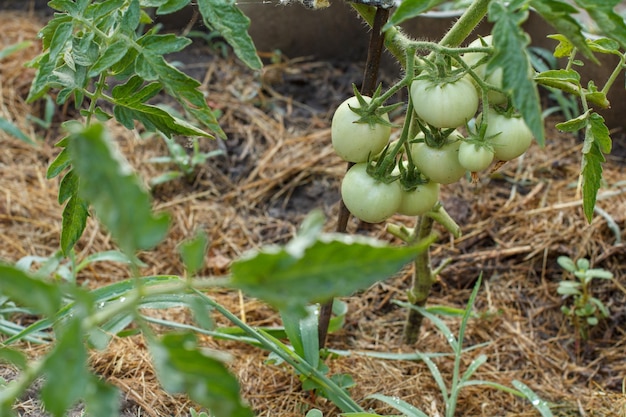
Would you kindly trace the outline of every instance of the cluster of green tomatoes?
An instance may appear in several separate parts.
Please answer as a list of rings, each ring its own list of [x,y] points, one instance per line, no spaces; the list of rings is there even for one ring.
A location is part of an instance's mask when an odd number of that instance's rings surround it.
[[[409,107],[412,125],[419,129],[405,128],[402,132],[418,131],[414,136],[390,143],[392,128],[386,109],[375,112],[366,110],[372,98],[358,94],[344,101],[334,113],[331,126],[332,144],[336,153],[346,161],[354,163],[342,180],[341,193],[344,204],[353,215],[363,221],[373,223],[382,222],[396,213],[412,216],[422,215],[433,209],[439,198],[440,185],[454,183],[470,172],[474,173],[486,170],[495,161],[509,161],[522,155],[530,146],[533,136],[522,119],[514,115],[513,108],[506,109],[507,97],[499,88],[502,84],[502,72],[498,69],[486,74],[485,53],[474,52],[465,54],[462,58],[478,77],[496,88],[487,92],[488,110],[478,115],[481,91],[469,75],[460,71],[456,75],[442,80],[428,75],[415,77],[410,83],[411,101]],[[475,131],[465,136],[457,129],[469,124],[471,120]],[[477,46],[491,43],[490,36],[473,42]]]

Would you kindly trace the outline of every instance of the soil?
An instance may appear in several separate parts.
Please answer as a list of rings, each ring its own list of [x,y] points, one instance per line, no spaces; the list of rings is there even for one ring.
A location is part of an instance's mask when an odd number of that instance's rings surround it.
[[[508,163],[493,173],[480,174],[475,183],[466,180],[442,188],[442,203],[463,229],[463,237],[455,239],[439,228],[440,238],[431,251],[434,266],[449,258],[452,263],[439,274],[428,304],[463,308],[480,273],[484,279],[475,306],[478,316],[469,322],[464,345],[485,345],[464,355],[462,363],[465,368],[481,353],[489,358],[474,376],[509,386],[513,380],[520,380],[553,405],[553,413],[560,416],[626,416],[626,252],[623,243],[626,220],[626,158],[623,133],[614,131],[615,152],[608,156],[596,215],[590,224],[583,219],[578,184],[582,144],[578,138],[552,128],[559,118],[546,119],[547,141],[545,148],[533,145],[524,157]],[[289,240],[308,211],[319,208],[327,215],[327,230],[334,230],[338,208],[338,187],[346,165],[331,152],[329,129],[330,113],[351,91],[351,83],[360,83],[362,63],[327,62],[282,58],[259,73],[249,71],[218,45],[197,44],[177,58],[183,69],[203,82],[211,106],[222,111],[220,122],[228,139],[201,142],[202,150],[222,149],[223,155],[206,161],[190,179],[163,184],[153,190],[155,209],[171,212],[173,222],[168,238],[153,251],[140,254],[147,274],[183,274],[175,246],[201,228],[209,234],[211,243],[203,275],[225,274],[231,261],[249,249]],[[412,270],[407,267],[402,273],[344,300],[350,307],[344,327],[329,336],[328,347],[352,353],[327,358],[330,372],[352,374],[356,384],[349,392],[360,405],[384,415],[395,411],[368,396],[375,393],[399,397],[433,416],[443,415],[443,400],[425,363],[415,360],[392,360],[358,353],[450,352],[446,339],[427,321],[417,346],[407,346],[400,340],[405,312],[393,300],[405,301]],[[1,133],[0,172],[3,192],[0,199],[1,259],[10,263],[30,255],[48,257],[58,250],[62,208],[56,202],[59,181],[45,179],[46,167],[56,154],[59,122],[75,116],[68,108],[57,109],[51,129],[42,130],[27,119],[28,114],[42,116],[41,104],[24,103],[32,73],[21,65],[39,52],[37,45],[0,63],[0,115],[15,122],[39,142],[35,148]],[[302,390],[297,376],[287,367],[265,364],[267,352],[239,343],[204,338],[202,344],[232,354],[231,370],[241,381],[242,394],[258,416],[302,416],[314,406],[330,417],[340,413],[330,402]],[[106,350],[91,352],[92,369],[124,392],[122,416],[187,416],[195,405],[185,397],[168,395],[159,387],[142,336],[116,337]],[[594,267],[613,271],[615,280],[597,282],[592,291],[610,309],[610,316],[591,330],[588,341],[580,342],[560,307],[570,301],[556,294],[558,283],[567,277],[555,262],[558,256],[587,257]],[[460,392],[457,416],[538,416],[529,403],[493,389],[473,385]],[[159,137],[139,134],[108,124],[117,145],[146,182],[167,168],[146,162],[150,157],[168,154]],[[221,291],[211,295],[253,325],[280,325],[275,310],[235,292]],[[33,39],[41,25],[29,13],[0,15],[0,49],[22,39]],[[81,284],[94,288],[127,278],[130,271],[118,264],[102,263],[84,271],[79,278]],[[84,236],[77,246],[77,258],[115,247],[108,234],[91,218]],[[14,407],[20,416],[43,417],[35,385]],[[351,219],[348,232],[371,235],[398,244],[380,225],[365,225]],[[170,320],[189,322],[189,311],[170,309],[153,313]],[[34,358],[47,347],[25,342],[19,346]],[[444,357],[436,361],[447,381],[451,376],[451,359]],[[14,369],[0,364],[0,377],[10,381],[18,375]],[[391,221],[412,226],[414,219],[397,215]],[[444,319],[457,332],[459,319]],[[80,406],[69,415],[82,415]],[[384,86],[394,81],[381,76]],[[218,325],[228,324],[216,316]]]

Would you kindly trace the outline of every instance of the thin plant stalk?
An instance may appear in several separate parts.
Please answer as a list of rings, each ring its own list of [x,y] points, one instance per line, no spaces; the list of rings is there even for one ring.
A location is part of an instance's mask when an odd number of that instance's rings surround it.
[[[376,88],[381,57],[384,44],[384,36],[382,29],[389,17],[389,10],[379,7],[376,11],[369,43],[367,60],[365,66],[363,81],[360,91],[362,95],[372,96]],[[321,305],[320,310],[318,329],[319,344],[320,350],[325,347],[332,310],[333,301],[332,299]],[[349,212],[341,199],[340,204],[337,225],[335,230],[339,233],[345,233],[347,229],[347,224],[349,217]],[[348,163],[346,170],[350,169],[353,163]]]

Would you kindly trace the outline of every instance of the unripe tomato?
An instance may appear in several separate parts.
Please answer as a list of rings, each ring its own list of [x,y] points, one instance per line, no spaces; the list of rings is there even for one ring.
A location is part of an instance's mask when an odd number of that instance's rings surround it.
[[[417,216],[429,212],[437,202],[439,198],[440,184],[432,181],[427,182],[429,183],[419,185],[413,190],[407,191],[403,190],[400,205],[397,213],[412,216]]]
[[[377,223],[385,220],[397,212],[400,205],[402,190],[397,180],[391,183],[386,183],[376,180],[367,173],[367,163],[359,163],[351,167],[346,173],[342,181],[341,188],[341,193],[343,201],[350,213],[361,220],[370,223]]]
[[[475,87],[469,77],[463,77],[453,82],[440,83],[427,79],[415,79],[411,84],[410,91],[413,104],[416,114],[425,122],[437,128],[456,128],[465,124],[473,118],[478,108],[479,98]]]
[[[422,173],[432,181],[442,184],[450,184],[456,182],[465,174],[466,170],[459,162],[458,155],[462,137],[459,133],[455,131],[448,137],[448,141],[440,148],[429,147],[426,143],[420,142],[411,144],[411,154],[413,162]]]
[[[488,114],[488,125],[484,135],[492,144],[495,152],[494,156],[496,160],[507,161],[517,158],[521,155],[530,147],[533,137],[532,133],[524,121],[521,117],[508,117],[491,109]],[[480,124],[480,116],[476,122]]]
[[[487,148],[470,142],[462,142],[460,145],[458,154],[459,162],[466,170],[473,172],[478,172],[487,168],[492,162],[494,158],[494,152]]]
[[[354,123],[361,117],[350,109],[360,107],[357,97],[351,97],[343,102],[334,113],[331,124],[331,137],[334,150],[344,160],[357,163],[367,161],[369,157],[372,157],[380,153],[388,143],[391,132],[391,127],[386,125],[378,124],[371,126],[367,123]],[[366,102],[370,102],[371,98],[363,95]],[[384,120],[389,121],[387,114],[381,116]]]

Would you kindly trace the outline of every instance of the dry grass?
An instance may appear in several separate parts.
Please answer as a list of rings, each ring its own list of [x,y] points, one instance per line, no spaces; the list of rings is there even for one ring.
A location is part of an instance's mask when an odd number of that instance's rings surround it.
[[[590,225],[583,220],[578,187],[580,141],[550,129],[546,150],[534,146],[523,159],[509,163],[491,176],[483,175],[475,185],[465,181],[443,189],[443,203],[463,227],[463,237],[454,241],[444,232],[432,251],[435,263],[451,256],[453,262],[440,276],[429,303],[463,307],[481,270],[485,278],[476,307],[483,317],[469,322],[467,345],[489,342],[488,346],[468,354],[462,362],[466,365],[481,352],[490,357],[476,377],[509,385],[514,378],[523,381],[545,399],[557,404],[556,416],[626,416],[626,397],[622,391],[626,374],[626,252],[603,216],[597,215]],[[155,189],[155,209],[172,212],[173,223],[167,239],[156,250],[141,254],[146,274],[182,274],[175,246],[201,227],[210,235],[211,243],[204,274],[223,274],[231,261],[249,249],[289,239],[306,212],[319,207],[328,215],[328,230],[334,227],[338,196],[337,189],[345,165],[333,155],[329,143],[329,116],[297,96],[314,91],[336,105],[349,92],[348,77],[332,64],[293,61],[269,68],[264,75],[251,74],[231,59],[219,59],[201,48],[192,68],[206,84],[211,102],[224,111],[221,121],[229,140],[202,144],[206,149],[220,147],[226,154],[201,166],[192,184],[178,181]],[[13,262],[27,255],[49,256],[57,250],[62,208],[56,203],[57,182],[44,179],[47,166],[57,152],[53,145],[58,138],[56,127],[47,132],[35,131],[26,116],[41,110],[24,103],[32,73],[21,66],[38,52],[35,46],[0,63],[0,116],[10,119],[41,142],[36,149],[0,133],[0,179],[1,260]],[[430,352],[449,352],[445,339],[427,322],[418,347],[401,345],[400,337],[404,312],[390,301],[403,298],[411,275],[409,270],[346,300],[350,309],[344,329],[330,336],[329,347],[356,351],[411,352],[416,348]],[[241,381],[243,394],[259,416],[302,416],[309,407],[318,407],[331,416],[339,412],[323,399],[301,391],[297,377],[286,367],[263,364],[267,353],[241,344],[202,338],[205,346],[226,350],[234,357],[230,367]],[[390,361],[355,354],[327,360],[331,371],[352,374],[357,385],[350,392],[359,403],[382,414],[394,411],[364,397],[377,392],[399,397],[435,416],[443,414],[441,398],[425,364],[415,361]],[[125,415],[185,416],[192,405],[185,397],[169,395],[160,390],[143,340],[138,336],[114,340],[106,351],[92,353],[92,367],[125,392]],[[595,294],[610,307],[611,317],[593,330],[591,340],[577,349],[571,328],[559,310],[563,301],[555,292],[563,275],[556,265],[556,256],[589,257],[594,265],[615,272],[615,283],[600,283]],[[493,390],[475,387],[461,393],[457,416],[537,416],[529,404]],[[622,240],[626,226],[625,161],[623,152],[609,159],[605,169],[606,184],[598,204],[619,227]],[[110,124],[115,141],[144,178],[154,177],[163,169],[144,161],[167,151],[156,138],[144,139]],[[232,292],[222,291],[212,294],[219,301],[254,325],[278,325],[277,315],[265,305]],[[22,39],[33,39],[41,24],[30,16],[1,13],[0,49]],[[93,288],[126,278],[129,271],[116,264],[98,264],[81,274],[80,280]],[[107,234],[92,220],[77,247],[78,257],[115,247]],[[349,230],[388,239],[382,225],[366,226],[351,221]],[[40,416],[39,406],[30,398],[17,406],[24,416]],[[161,312],[169,320],[189,321],[189,313],[176,310]],[[438,360],[448,377],[452,362]],[[42,348],[22,346],[35,357]],[[450,319],[449,325],[456,330],[459,321]],[[395,221],[410,222],[409,218],[398,216]]]

